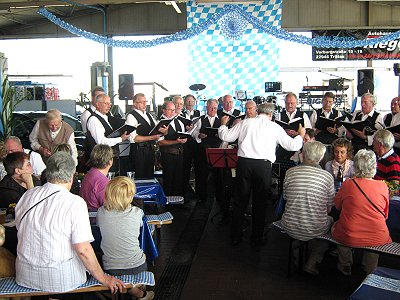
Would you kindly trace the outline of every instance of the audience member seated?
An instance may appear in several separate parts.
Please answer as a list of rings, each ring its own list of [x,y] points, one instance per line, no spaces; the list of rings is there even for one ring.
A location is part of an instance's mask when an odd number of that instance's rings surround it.
[[[21,142],[19,138],[15,136],[10,136],[5,139],[5,143],[6,149],[8,154],[16,152],[24,152],[29,155],[29,159],[32,166],[34,176],[38,177],[39,178],[42,172],[46,167],[46,166],[43,161],[40,154],[32,150],[26,149],[23,148]]]
[[[5,229],[1,224],[0,226],[0,278],[15,277],[15,256],[9,251],[6,248],[2,247],[5,241]]]
[[[80,195],[86,202],[89,210],[96,210],[104,204],[105,192],[106,187],[109,181],[107,175],[113,163],[113,151],[111,147],[103,144],[99,144],[95,145],[90,155],[89,163],[91,167],[89,171],[85,176],[82,182],[80,191]]]
[[[304,271],[313,275],[318,275],[319,272],[317,264],[321,263],[325,252],[330,245],[327,241],[313,239],[316,237],[329,231],[333,223],[333,219],[328,214],[333,204],[334,190],[334,182],[331,175],[320,167],[319,163],[325,154],[326,148],[321,142],[313,141],[304,144],[303,151],[303,156],[304,162],[300,165],[289,169],[286,173],[283,188],[283,194],[286,201],[286,207],[281,222],[286,232],[295,239],[303,241],[310,241],[309,244],[311,252],[307,262],[304,267]]]
[[[19,285],[48,292],[63,292],[75,289],[87,280],[86,270],[97,280],[108,287],[114,293],[124,288],[123,282],[104,273],[99,264],[90,243],[93,239],[86,204],[82,198],[69,192],[75,171],[75,166],[73,158],[65,152],[58,152],[49,157],[47,164],[47,176],[48,182],[43,186],[31,189],[25,193],[16,207],[16,227],[18,231],[18,241],[16,265],[16,281]]]
[[[120,176],[113,179],[107,185],[105,194],[106,198],[103,206],[98,209],[97,220],[102,235],[101,247],[103,251],[103,264],[105,271],[109,274],[114,275],[137,274],[147,270],[146,257],[139,245],[139,240],[140,228],[143,224],[142,220],[144,213],[140,208],[131,205],[133,197],[136,191],[136,187],[132,180],[127,177]],[[129,294],[133,297],[141,299],[154,299],[154,291],[145,291],[143,286],[129,289]]]
[[[400,158],[394,151],[393,146],[395,142],[394,136],[390,131],[383,129],[377,131],[373,139],[373,147],[374,151],[378,158],[377,167],[377,171],[374,179],[379,180],[383,180],[390,181],[399,185],[400,181]]]
[[[392,242],[385,221],[388,217],[389,201],[389,194],[387,186],[384,182],[375,180],[373,178],[376,172],[376,158],[374,153],[370,150],[363,149],[358,151],[354,158],[354,164],[355,178],[350,179],[345,181],[335,197],[334,202],[337,209],[341,211],[339,220],[332,226],[332,234],[335,239],[344,246],[338,246],[339,260],[337,267],[344,275],[351,276],[351,266],[353,262],[352,251],[351,247],[377,246]],[[377,267],[379,255],[374,253],[364,251],[362,265],[365,272],[369,274]]]
[[[4,142],[0,142],[0,180],[2,180],[7,174],[7,173],[4,166],[3,162],[7,154],[7,150],[6,149],[5,144]]]
[[[32,167],[29,160],[29,155],[23,152],[15,152],[7,155],[3,163],[5,167],[7,174],[0,182],[0,207],[9,209],[8,213],[14,213],[14,207],[24,193],[35,186],[40,185],[40,181],[36,177],[32,176],[33,172]]]
[[[312,141],[316,140],[315,139],[316,134],[314,129],[308,128],[306,131],[304,138],[303,137],[304,143],[306,143]],[[295,152],[291,158],[291,160],[297,163],[302,163],[303,161],[302,153],[303,149],[303,148],[300,150]]]
[[[61,151],[68,153],[72,156],[72,150],[70,145],[68,144],[60,144],[56,146],[54,150],[54,153]],[[74,175],[73,182],[70,192],[76,195],[79,195],[80,188],[80,184],[76,177]],[[41,185],[43,185],[47,182],[46,169],[44,169],[40,177]]]
[[[332,174],[333,178],[336,178],[340,168],[342,172],[344,178],[350,178],[354,176],[353,163],[352,159],[353,151],[352,146],[350,141],[344,138],[338,138],[332,143],[333,155],[333,160],[328,161],[325,165],[325,170]]]

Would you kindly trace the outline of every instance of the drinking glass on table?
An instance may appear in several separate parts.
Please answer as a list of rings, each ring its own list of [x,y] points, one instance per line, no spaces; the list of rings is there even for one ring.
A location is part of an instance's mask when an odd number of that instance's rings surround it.
[[[108,172],[107,176],[109,180],[113,179],[115,176],[115,172]]]
[[[135,174],[135,172],[127,172],[127,177],[131,179],[132,180],[134,180]]]
[[[7,209],[5,208],[0,208],[0,224],[2,224],[6,223],[6,219]]]

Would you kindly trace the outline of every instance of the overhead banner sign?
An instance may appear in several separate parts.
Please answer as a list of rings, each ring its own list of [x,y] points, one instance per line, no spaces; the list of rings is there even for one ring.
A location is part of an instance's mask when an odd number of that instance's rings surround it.
[[[376,59],[374,60],[400,59],[400,40],[396,39],[383,43],[379,43],[363,47],[349,48],[322,48],[312,47],[312,61],[324,61],[347,60],[361,60]],[[396,30],[324,30],[322,31],[312,31],[312,37],[328,36],[340,38],[350,38],[359,40],[377,38],[386,35],[395,31]]]

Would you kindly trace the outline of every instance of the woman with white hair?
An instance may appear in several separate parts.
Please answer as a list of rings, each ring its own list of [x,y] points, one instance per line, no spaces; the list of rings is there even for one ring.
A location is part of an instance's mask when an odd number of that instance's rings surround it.
[[[354,158],[354,164],[355,178],[350,179],[345,181],[335,197],[334,202],[337,209],[341,211],[339,220],[332,226],[332,234],[335,239],[344,246],[338,246],[339,256],[338,268],[344,275],[351,276],[352,254],[351,247],[377,246],[392,242],[385,221],[388,217],[389,201],[389,194],[387,186],[384,182],[375,180],[373,178],[376,172],[377,163],[375,155],[373,151],[363,149],[358,152]],[[379,255],[371,252],[364,252],[362,263],[364,271],[369,274],[377,267]]]
[[[324,156],[326,148],[321,142],[315,141],[304,143],[303,152],[303,164],[287,170],[283,186],[283,195],[286,201],[285,211],[282,217],[282,224],[286,232],[295,239],[303,241],[309,241],[310,249],[310,255],[307,262],[302,270],[313,275],[319,275],[318,264],[322,261],[325,252],[328,248],[329,242],[313,239],[316,237],[329,231],[334,220],[328,214],[333,204],[334,190],[334,182],[333,178],[329,172],[324,170],[320,167],[319,163]]]

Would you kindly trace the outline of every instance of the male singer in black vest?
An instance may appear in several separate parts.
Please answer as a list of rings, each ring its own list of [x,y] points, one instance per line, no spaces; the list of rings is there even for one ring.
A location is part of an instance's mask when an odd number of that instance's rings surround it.
[[[184,176],[183,183],[184,181],[185,192],[191,196],[193,196],[194,192],[189,182],[191,173],[192,165],[195,159],[196,155],[197,148],[197,144],[192,138],[188,138],[187,142],[183,144],[184,149],[183,170]],[[187,119],[193,120],[195,118],[200,117],[200,111],[194,109],[195,103],[196,105],[196,100],[194,96],[189,94],[184,97],[184,106],[181,112],[178,111],[179,109],[176,102],[174,102],[176,107],[176,114],[179,115],[179,114]],[[190,130],[190,127],[185,129]],[[181,101],[180,99],[175,101]]]
[[[105,94],[105,92],[103,88],[99,86],[97,86],[92,90],[91,95],[91,102],[89,108],[87,109],[81,114],[80,119],[82,126],[83,133],[86,133],[87,131],[87,121],[91,114],[96,110],[96,106],[95,105],[97,96],[101,94]]]
[[[234,108],[233,97],[230,95],[224,95],[222,99],[222,104],[223,108],[218,110],[217,113],[218,117],[220,118],[225,115],[231,115],[235,116],[235,117],[240,115],[240,110]],[[234,121],[234,120],[232,117],[228,122],[228,127],[231,127]]]
[[[373,139],[374,133],[378,130],[383,128],[383,120],[382,115],[374,110],[374,106],[376,105],[376,100],[375,96],[369,93],[365,93],[361,99],[361,111],[355,112],[351,121],[364,121],[368,119],[370,123],[370,131],[366,128],[362,131],[353,129],[352,133],[348,130],[346,133],[347,138],[351,140],[355,155],[359,149],[372,148]]]
[[[198,149],[195,161],[196,192],[200,198],[200,202],[206,202],[208,191],[208,179],[209,171],[212,170],[216,191],[216,196],[220,195],[221,183],[221,179],[220,172],[215,168],[210,169],[207,161],[206,152],[206,148],[218,148],[221,143],[217,133],[216,135],[208,135],[204,133],[206,127],[219,128],[220,124],[220,120],[217,115],[217,111],[218,103],[216,99],[209,99],[206,104],[207,114],[201,117],[199,121],[194,126],[192,136],[198,144]]]
[[[312,128],[311,123],[307,114],[297,109],[298,101],[297,95],[291,92],[289,92],[285,97],[285,109],[283,109],[281,113],[276,116],[276,119],[285,122],[289,122],[289,121],[299,117],[304,119],[304,125],[305,129]],[[290,160],[290,157],[295,153],[292,151],[287,151],[278,145],[278,149],[276,155],[277,160]],[[294,137],[298,135],[297,131],[293,130],[286,130],[286,132],[289,136]]]
[[[178,138],[176,132],[184,132],[185,130],[183,123],[177,119],[174,119],[168,127],[168,131],[166,135],[158,141],[160,147],[162,168],[163,168],[163,185],[164,191],[167,196],[184,196],[183,171],[183,154],[184,150],[183,145],[187,140]],[[163,113],[160,119],[172,119],[175,115],[175,106],[173,102],[164,102],[163,107]]]
[[[185,118],[192,119],[200,116],[200,112],[199,110],[195,110],[194,107],[196,103],[196,99],[193,95],[189,94],[184,97],[184,107],[182,110],[182,116],[183,114]]]
[[[383,119],[385,127],[390,127],[395,126],[400,124],[400,97],[396,97],[392,99],[391,104],[391,113],[385,115],[384,119]],[[400,155],[400,133],[393,133],[393,135],[395,139],[395,143],[393,147],[393,148],[396,153],[396,154]]]
[[[131,134],[135,142],[131,145],[130,152],[130,157],[133,164],[132,168],[135,172],[135,178],[154,178],[154,166],[155,158],[154,147],[155,143],[161,136],[161,134],[149,135],[151,131],[155,126],[157,122],[150,113],[146,112],[147,101],[145,96],[143,93],[139,93],[133,96],[133,105],[134,109],[127,115],[126,124],[138,127],[136,131]],[[164,135],[167,131],[167,127],[160,130]]]
[[[92,115],[88,118],[87,123],[87,130],[86,134],[88,141],[89,149],[85,150],[90,153],[93,148],[97,144],[104,144],[112,147],[124,141],[129,139],[130,135],[125,133],[123,133],[120,137],[112,138],[107,138],[108,135],[113,132],[116,128],[113,129],[109,122],[107,115],[111,107],[111,101],[109,96],[105,94],[101,94],[96,97],[95,107],[96,109]],[[118,161],[115,158],[115,163],[111,170],[116,171]]]
[[[312,126],[316,131],[316,140],[321,142],[324,144],[329,145],[340,136],[344,134],[344,130],[342,126],[327,127],[326,129],[322,128],[319,124],[321,116],[332,120],[343,115],[340,112],[334,108],[333,109],[335,95],[331,92],[325,92],[322,102],[322,108],[313,111],[312,116],[311,114],[310,121]]]

